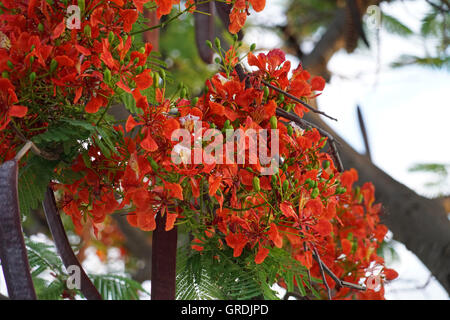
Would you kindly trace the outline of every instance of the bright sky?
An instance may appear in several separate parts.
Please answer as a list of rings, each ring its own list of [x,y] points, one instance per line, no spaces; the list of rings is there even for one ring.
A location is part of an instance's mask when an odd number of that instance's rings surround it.
[[[419,193],[430,195],[430,190],[423,186],[425,182],[430,181],[430,176],[423,174],[409,173],[407,168],[416,163],[450,163],[450,150],[443,142],[450,138],[448,123],[450,116],[449,94],[450,90],[450,73],[418,67],[409,67],[392,70],[388,64],[403,53],[422,55],[424,51],[423,43],[414,38],[405,39],[387,33],[381,28],[380,39],[380,70],[377,75],[377,49],[374,30],[368,34],[372,44],[371,49],[359,48],[350,56],[343,50],[334,55],[328,66],[334,75],[319,98],[319,106],[330,115],[337,118],[338,122],[326,121],[358,151],[364,152],[364,147],[357,120],[356,109],[357,103],[361,106],[367,129],[374,163],[393,177]],[[394,246],[400,260],[390,263],[400,274],[399,278],[386,287],[386,297],[390,299],[449,299],[448,295],[434,278],[424,289],[413,289],[427,283],[430,273],[426,267],[408,250],[401,243],[395,243]],[[419,20],[427,8],[425,1],[397,1],[392,4],[385,4],[381,7],[386,13],[395,16],[412,29],[416,31],[419,27]],[[256,23],[276,24],[283,23],[283,0],[271,0],[264,11],[254,16]],[[257,48],[271,49],[280,46],[281,41],[275,34],[259,29],[254,29],[247,33],[245,41],[257,43]],[[299,60],[291,57],[295,66]]]

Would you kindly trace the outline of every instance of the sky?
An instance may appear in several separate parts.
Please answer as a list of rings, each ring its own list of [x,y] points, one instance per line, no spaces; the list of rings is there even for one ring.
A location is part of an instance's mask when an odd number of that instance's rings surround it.
[[[430,189],[423,184],[431,179],[428,175],[407,172],[414,163],[450,163],[450,149],[444,145],[450,136],[448,121],[450,117],[450,72],[434,70],[417,67],[409,67],[393,70],[388,65],[402,53],[423,54],[424,45],[417,39],[405,39],[391,35],[381,28],[379,57],[373,31],[369,31],[368,36],[372,44],[371,49],[359,48],[351,56],[342,51],[334,55],[327,66],[334,75],[317,101],[321,109],[336,118],[339,122],[326,121],[358,151],[365,152],[356,116],[356,104],[360,105],[366,124],[374,163],[394,178],[420,194],[431,196]],[[434,278],[430,278],[430,273],[417,257],[397,241],[393,245],[398,256],[396,260],[387,258],[388,266],[397,269],[400,277],[386,286],[386,299],[449,299],[447,293]],[[397,17],[411,28],[418,30],[418,20],[426,8],[425,1],[397,1],[392,4],[383,5],[382,9],[387,13]],[[269,0],[263,12],[251,16],[250,23],[283,24],[283,0]],[[251,28],[247,33],[244,42],[257,44],[257,48],[269,49],[281,46],[281,40],[274,34],[264,29]],[[84,265],[91,272],[109,272],[92,251]],[[0,273],[0,292],[5,294],[7,289]],[[113,264],[108,267],[119,271],[124,268],[119,262],[119,266]],[[150,290],[150,281],[144,283],[145,290]],[[295,66],[299,62],[294,57],[290,57]],[[112,251],[110,256],[112,260],[118,252]],[[377,58],[380,63],[380,69],[377,73]],[[450,194],[450,188],[443,191]]]
[[[388,33],[382,27],[380,31],[380,46],[378,50],[375,38],[375,30],[368,30],[368,36],[372,45],[370,49],[359,47],[351,56],[342,50],[335,54],[329,62],[328,67],[333,76],[318,99],[318,104],[322,110],[339,120],[336,122],[325,119],[329,125],[359,152],[364,152],[364,146],[357,119],[356,104],[361,107],[368,133],[373,162],[394,178],[420,194],[432,197],[437,192],[423,185],[434,178],[428,175],[408,172],[408,168],[417,163],[450,163],[450,149],[444,145],[450,136],[448,121],[450,117],[450,73],[446,71],[433,70],[415,66],[393,69],[388,65],[403,53],[422,55],[425,45],[417,38],[406,39]],[[386,286],[386,299],[449,299],[447,293],[433,277],[429,282],[430,273],[420,260],[401,243],[394,242],[393,245],[398,255],[398,260],[387,259],[389,267],[395,268],[399,273],[399,278]],[[418,30],[420,18],[427,8],[425,1],[397,1],[390,4],[384,4],[381,8],[384,12],[395,17],[414,30]],[[253,23],[280,24],[284,22],[283,6],[284,0],[271,0],[264,11],[253,16]],[[244,41],[257,44],[257,48],[269,49],[279,47],[282,41],[275,34],[263,29],[254,28],[248,32]],[[295,67],[299,63],[295,57],[289,57]],[[446,188],[443,192],[450,193],[450,189]],[[305,50],[311,49],[305,46]]]

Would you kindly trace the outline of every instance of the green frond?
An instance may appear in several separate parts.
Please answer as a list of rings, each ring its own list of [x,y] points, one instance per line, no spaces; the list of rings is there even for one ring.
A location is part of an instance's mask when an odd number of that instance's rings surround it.
[[[100,293],[104,300],[139,300],[139,292],[147,293],[140,283],[132,279],[125,276],[113,274],[108,274],[96,275],[90,274],[89,276],[93,283]]]
[[[385,29],[389,32],[402,36],[409,36],[413,34],[413,31],[408,27],[396,18],[387,14],[383,13],[382,16],[382,24]]]

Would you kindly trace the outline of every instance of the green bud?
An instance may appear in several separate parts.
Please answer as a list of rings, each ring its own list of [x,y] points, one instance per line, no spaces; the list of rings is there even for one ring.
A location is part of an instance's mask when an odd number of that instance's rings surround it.
[[[233,41],[236,42],[238,41],[238,35],[237,34],[233,34],[232,38],[233,36]]]
[[[88,25],[85,26],[83,31],[85,35],[89,38],[91,37],[91,27]]]
[[[256,192],[259,192],[261,190],[260,186],[260,182],[259,178],[255,176],[253,179],[253,187]]]
[[[40,23],[39,22],[38,27],[39,32],[43,32],[44,31],[44,27],[42,23]]]
[[[161,69],[160,74],[162,79],[165,80],[166,78],[166,74],[164,70],[165,69]]]
[[[195,106],[197,105],[199,98],[198,97],[194,97],[192,100],[192,105]]]
[[[220,40],[217,36],[215,39],[215,45],[217,48],[221,48],[221,45]]]
[[[110,31],[108,35],[108,40],[110,44],[114,41],[115,36],[113,31]]]
[[[29,62],[30,60],[30,64],[34,64],[33,63],[35,60],[35,56],[31,56]]]
[[[2,78],[9,78],[9,73],[7,71],[3,71],[2,74]]]
[[[183,99],[187,96],[187,92],[186,88],[182,88],[180,95],[180,98]]]
[[[224,124],[223,128],[225,129],[229,129],[231,127],[231,123],[229,119],[227,119],[224,123]]]
[[[285,98],[284,94],[280,94],[279,97],[278,101],[279,103],[283,103],[285,99]]]
[[[218,57],[215,58],[215,63],[220,64],[221,63],[221,59]]]
[[[285,108],[286,111],[289,112],[293,109],[294,105],[292,104],[287,104]]]
[[[54,59],[52,59],[50,65],[50,70],[49,68],[50,73],[53,73],[56,69],[58,65],[58,62]]]
[[[156,89],[157,88],[159,87],[159,74],[155,72],[153,75],[153,83]]]
[[[311,193],[311,198],[314,199],[318,196],[320,191],[319,192],[319,187],[318,189],[317,187],[313,189]]]
[[[252,43],[250,47],[250,51],[254,51],[256,48],[256,44],[254,43]]]
[[[36,74],[35,72],[31,72],[29,76],[29,78],[32,84],[34,82],[36,78]]]
[[[277,123],[278,123],[277,119],[275,115],[273,115],[270,119],[270,123],[271,129],[277,129]]]
[[[326,160],[324,161],[323,161],[322,165],[324,169],[325,169],[329,168],[330,164],[331,163],[327,160]]]
[[[288,125],[287,126],[287,132],[289,136],[292,136],[293,132],[293,130],[292,126]]]
[[[272,175],[271,180],[272,185],[276,185],[277,183],[277,179],[276,175]]]
[[[213,46],[211,41],[209,40],[207,40],[205,41],[207,46],[212,49]]]
[[[133,64],[135,65],[139,62],[139,58],[137,57],[133,60]]]
[[[140,53],[143,54],[145,53],[145,47],[141,47],[139,50]]]
[[[285,193],[289,188],[289,181],[287,180],[286,179],[283,183],[282,188]]]
[[[136,73],[139,74],[143,71],[143,66],[138,66],[136,69]]]
[[[265,86],[264,85],[264,90],[263,88],[264,93],[263,98],[266,100],[268,98],[269,94],[269,88]]]
[[[111,72],[108,68],[104,71],[103,75],[104,77],[103,79],[105,83],[109,83],[111,80]]]
[[[9,60],[8,59],[7,64],[10,69],[13,69],[14,67],[13,63]]]

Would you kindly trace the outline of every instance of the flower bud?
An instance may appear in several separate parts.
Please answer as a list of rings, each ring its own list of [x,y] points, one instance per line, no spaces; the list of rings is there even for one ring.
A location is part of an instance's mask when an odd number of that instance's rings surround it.
[[[259,192],[261,190],[260,186],[260,182],[259,178],[255,176],[253,179],[253,187],[256,192]]]

